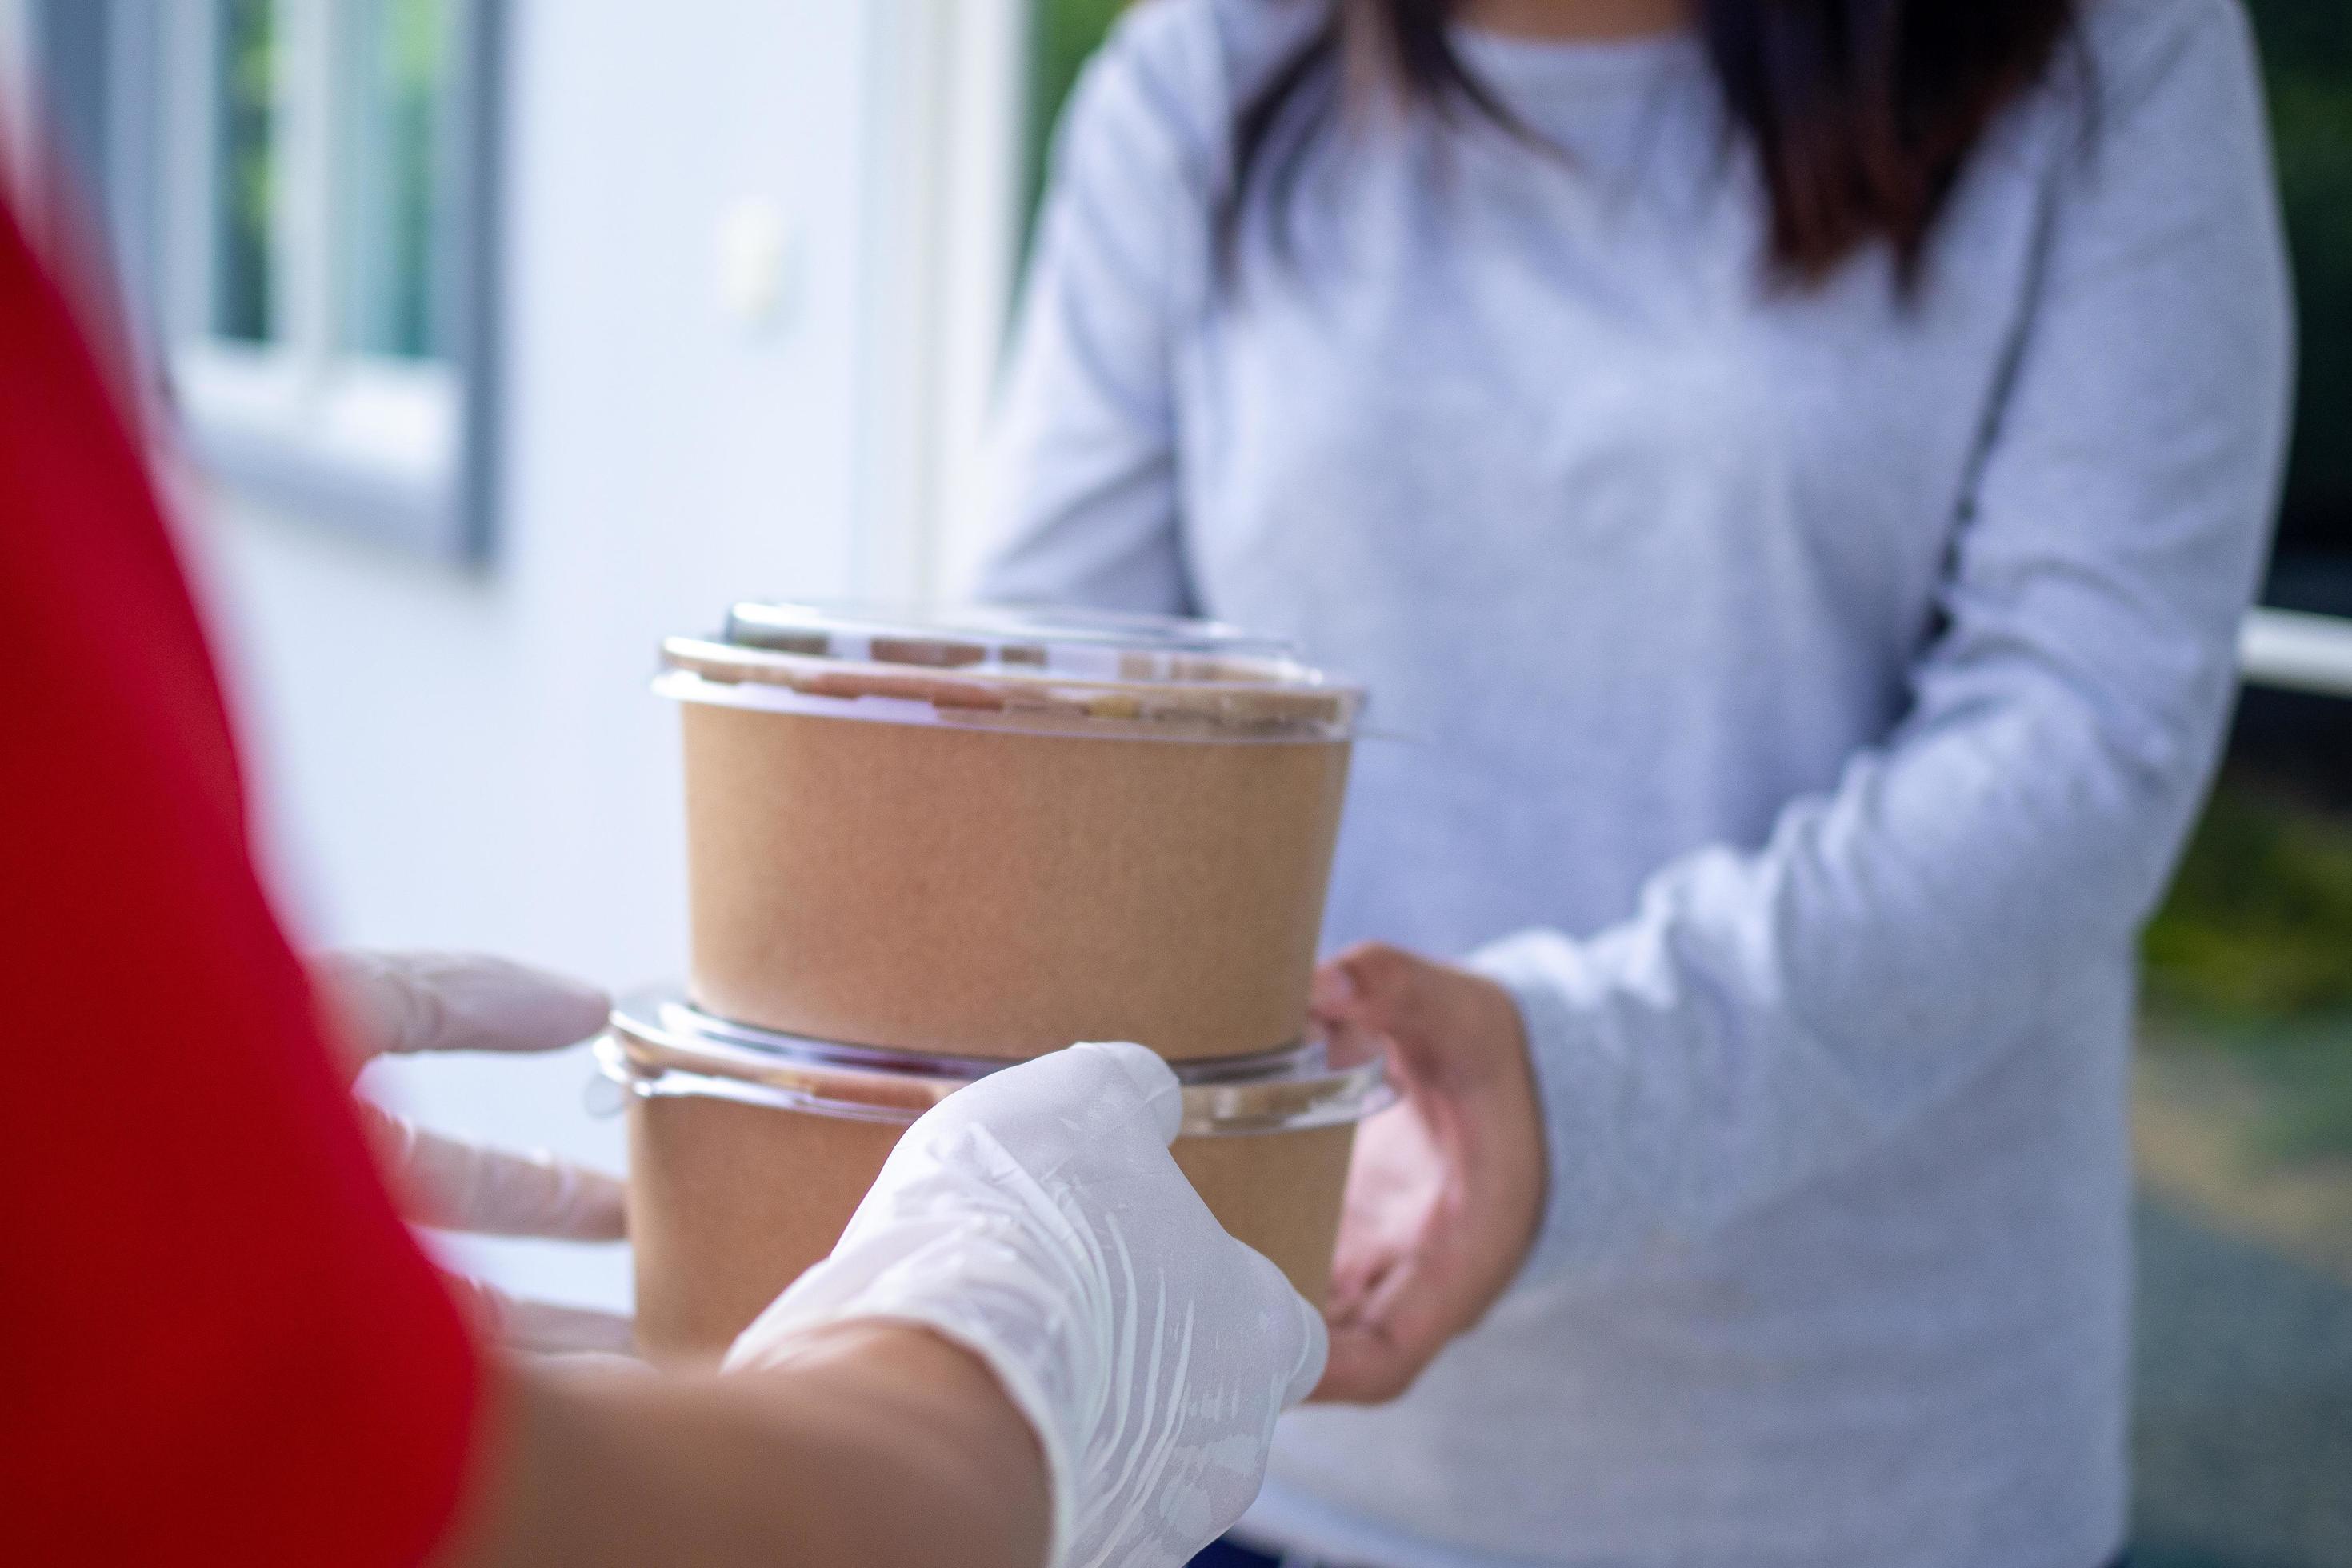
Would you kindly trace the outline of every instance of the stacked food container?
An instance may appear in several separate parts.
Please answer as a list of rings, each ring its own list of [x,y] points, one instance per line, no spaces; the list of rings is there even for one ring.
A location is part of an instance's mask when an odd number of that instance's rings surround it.
[[[1184,1084],[1185,1116],[1174,1156],[1227,1228],[1276,1260],[1312,1300],[1323,1295],[1354,1122],[1385,1098],[1377,1059],[1346,1059],[1307,1032],[1307,1000],[1360,692],[1328,681],[1281,647],[1213,626],[1152,617],[979,610],[915,616],[837,607],[741,604],[718,639],[671,638],[656,689],[682,706],[692,944],[688,989],[629,998],[599,1048],[605,1071],[628,1087],[639,1342],[657,1358],[715,1354],[797,1273],[827,1252],[906,1124],[940,1098],[984,1073],[1081,1039],[1136,1039],[1170,1059]]]

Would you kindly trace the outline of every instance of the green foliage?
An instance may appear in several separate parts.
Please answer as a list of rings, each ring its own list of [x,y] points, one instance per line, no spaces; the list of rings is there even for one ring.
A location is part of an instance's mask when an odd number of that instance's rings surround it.
[[[2258,1134],[2262,1152],[2286,1161],[2315,1156],[2352,1157],[2352,1016],[2335,1020],[2332,1027],[2275,1046],[2256,1058],[2270,1089],[2268,1110]]]
[[[2352,551],[2352,6],[2344,0],[2251,0],[2250,7],[2263,47],[2283,202],[2297,283],[2302,349],[2295,443],[2284,506],[2289,531],[2332,548]]]
[[[221,102],[215,171],[224,186],[214,237],[216,254],[213,326],[223,337],[258,342],[270,337],[273,286],[269,257],[277,205],[277,162],[273,135],[278,80],[278,37],[274,0],[221,0],[218,68]]]
[[[2151,990],[2161,1001],[2238,1026],[2286,1024],[2352,1007],[2352,823],[2240,780],[2230,780],[2217,793],[2196,833],[2170,896],[2147,931],[2145,951]]]
[[[2145,940],[2151,1046],[2225,1053],[2258,1094],[2250,1152],[2269,1160],[2352,1155],[2352,820],[2243,777],[2229,777],[2216,794],[2189,846],[2178,880]]]
[[[372,348],[410,357],[429,356],[436,349],[433,313],[434,247],[440,192],[438,129],[445,116],[450,18],[447,0],[387,0],[375,21],[382,29],[382,80],[375,86],[384,121],[383,155],[390,165],[383,173],[389,206],[383,240],[390,250],[383,319]]]

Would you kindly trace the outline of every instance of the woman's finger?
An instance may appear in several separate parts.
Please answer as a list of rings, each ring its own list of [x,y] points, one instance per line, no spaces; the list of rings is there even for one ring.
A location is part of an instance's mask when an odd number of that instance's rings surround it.
[[[1360,1129],[1329,1301],[1331,1358],[1317,1399],[1373,1404],[1401,1395],[1449,1341],[1475,1325],[1507,1286],[1529,1244],[1542,1204],[1542,1145],[1521,1021],[1510,994],[1483,977],[1385,945],[1370,944],[1346,952],[1318,976],[1315,1000],[1328,1029],[1369,1033],[1382,1040],[1402,1102]]]
[[[561,1048],[597,1034],[606,1024],[611,1002],[604,992],[581,982],[502,959],[480,955],[425,952],[338,952],[317,955],[310,963],[314,982],[362,1060],[380,1055],[431,1051],[535,1052]]]
[[[362,1116],[374,1129],[393,1178],[416,1209],[420,1223],[484,1235],[586,1241],[614,1241],[625,1238],[625,1184],[610,1174],[538,1152],[524,1153],[480,1147],[418,1128],[404,1119],[362,1102]]]
[[[1454,1211],[1458,1161],[1424,1118],[1425,1108],[1407,1102],[1382,1112],[1363,1127],[1351,1172],[1327,1312],[1334,1350],[1318,1399],[1366,1403],[1384,1401],[1402,1393],[1439,1349],[1483,1310],[1484,1293],[1465,1268],[1464,1255],[1446,1216]]]
[[[1422,1078],[1450,1076],[1465,1065],[1456,1059],[1470,1042],[1453,1022],[1461,999],[1454,994],[1464,983],[1476,984],[1465,974],[1385,943],[1367,943],[1349,950],[1325,966],[1317,984],[1318,1015],[1329,1029],[1359,1031],[1380,1037],[1387,1046],[1391,1075],[1408,1093]]]
[[[1380,1404],[1402,1395],[1450,1340],[1476,1318],[1483,1304],[1481,1288],[1452,1267],[1441,1250],[1423,1248],[1399,1255],[1350,1316],[1330,1326],[1330,1350],[1326,1373],[1313,1397],[1320,1402]]]
[[[1345,951],[1318,969],[1314,988],[1314,1001],[1340,1016],[1369,1025],[1395,1013],[1404,989],[1425,962],[1402,950],[1385,943],[1365,942]]]
[[[1310,995],[1310,1009],[1318,1018],[1334,1022],[1344,1020],[1351,1014],[1358,1001],[1355,985],[1343,963],[1335,961],[1318,965],[1314,973]]]
[[[1412,1237],[1402,1233],[1396,1216],[1351,1197],[1343,1215],[1325,1308],[1327,1317],[1336,1323],[1359,1316],[1383,1278],[1410,1249]]]

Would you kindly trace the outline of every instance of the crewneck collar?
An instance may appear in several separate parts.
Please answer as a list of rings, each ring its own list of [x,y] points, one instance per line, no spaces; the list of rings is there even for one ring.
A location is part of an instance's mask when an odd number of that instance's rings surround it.
[[[1696,28],[1685,27],[1627,38],[1601,40],[1541,38],[1497,33],[1465,24],[1452,27],[1452,38],[1465,63],[1500,88],[1524,87],[1536,90],[1571,85],[1589,89],[1622,81],[1632,85],[1651,81],[1663,70],[1700,60],[1705,51]]]

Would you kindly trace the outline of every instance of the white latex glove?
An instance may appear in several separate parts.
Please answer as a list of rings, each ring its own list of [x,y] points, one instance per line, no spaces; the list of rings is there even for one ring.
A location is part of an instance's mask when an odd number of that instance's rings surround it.
[[[563,1048],[600,1031],[607,1021],[609,999],[593,987],[509,961],[470,954],[340,952],[311,960],[312,979],[361,1065],[381,1055],[456,1051],[533,1052]],[[483,1235],[612,1242],[625,1237],[623,1184],[614,1176],[540,1152],[521,1153],[482,1148],[416,1127],[407,1120],[362,1100],[358,1110],[376,1135],[395,1187],[406,1196],[419,1223]],[[518,1299],[478,1280],[454,1279],[499,1340],[517,1349],[539,1352],[627,1352],[633,1343],[630,1321],[611,1313]]]
[[[730,1370],[782,1364],[811,1329],[874,1316],[922,1323],[982,1357],[1039,1433],[1055,1506],[1053,1564],[1180,1565],[1237,1519],[1259,1489],[1276,1415],[1316,1385],[1327,1354],[1323,1321],[1269,1260],[1223,1232],[1168,1153],[1181,1112],[1178,1081],[1161,1059],[1138,1045],[1081,1045],[992,1075],[950,1097],[910,1127],[829,1258],[805,1273],[739,1338],[725,1363]]]

